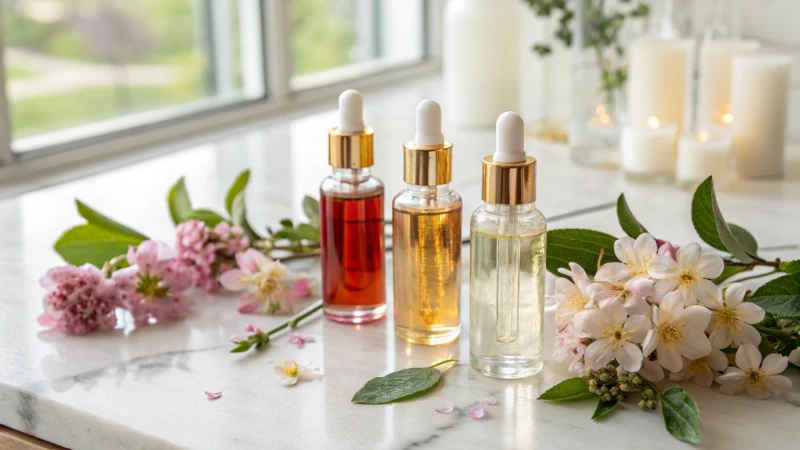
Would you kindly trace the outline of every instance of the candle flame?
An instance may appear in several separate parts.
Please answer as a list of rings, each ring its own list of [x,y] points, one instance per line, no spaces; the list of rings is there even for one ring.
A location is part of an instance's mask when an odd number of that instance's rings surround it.
[[[698,134],[698,140],[701,142],[708,142],[709,138],[709,134],[708,130],[701,130]]]
[[[606,125],[610,123],[611,121],[611,117],[607,114],[602,114],[599,118],[600,123],[604,125]]]
[[[652,129],[656,129],[660,127],[660,123],[658,119],[655,117],[653,117],[652,116],[647,119],[647,123],[648,127]]]
[[[727,113],[725,113],[722,117],[722,122],[728,125],[730,125],[733,121],[733,114],[729,112]]]
[[[605,115],[606,111],[606,108],[603,106],[605,105],[597,105],[596,110],[595,108],[596,114],[600,116]]]

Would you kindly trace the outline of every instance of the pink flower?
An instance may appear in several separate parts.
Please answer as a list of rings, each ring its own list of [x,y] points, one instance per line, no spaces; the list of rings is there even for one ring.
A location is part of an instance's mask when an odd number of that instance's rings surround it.
[[[222,245],[221,246],[226,256],[232,256],[247,249],[250,245],[249,239],[245,236],[242,227],[238,226],[231,227],[228,222],[223,221],[215,226],[214,231]]]
[[[207,397],[208,400],[215,400],[221,397],[222,396],[222,392],[212,392],[206,391],[204,392]]]
[[[261,333],[261,330],[257,327],[252,324],[248,324],[245,328],[245,331],[255,334]]]
[[[681,246],[674,246],[671,242],[663,240],[656,239],[658,250],[658,254],[664,255],[669,257],[672,259],[677,261],[677,253]]]
[[[122,305],[131,312],[136,326],[147,325],[152,318],[156,321],[178,319],[188,315],[190,308],[190,302],[182,293],[194,283],[193,275],[176,258],[175,252],[165,243],[153,241],[144,241],[136,248],[130,246],[127,257],[130,267],[118,271],[113,274],[113,281],[118,290]]]
[[[449,404],[441,408],[436,408],[436,411],[439,413],[444,414],[448,414],[454,411],[454,406],[451,404]]]
[[[311,296],[312,292],[311,287],[314,282],[314,280],[306,278],[303,278],[296,281],[292,284],[291,291],[293,297],[298,298],[307,298]]]
[[[249,249],[236,255],[236,259],[239,269],[231,269],[220,276],[220,283],[227,289],[234,292],[246,290],[249,291],[240,297],[238,307],[239,312],[245,314],[263,314],[292,313],[292,307],[285,282],[289,274],[288,268],[279,262],[271,259],[255,249]]]
[[[482,408],[473,408],[469,410],[469,415],[474,419],[480,419],[484,417],[485,415],[485,410]]]
[[[288,336],[288,342],[295,345],[299,348],[303,348],[306,343],[311,342],[315,342],[315,338],[311,336],[304,336],[299,333],[295,332],[291,332]]]
[[[197,285],[209,292],[216,292],[219,288],[214,267],[217,257],[214,243],[211,240],[211,231],[202,221],[192,220],[178,224],[176,231],[176,249],[178,258],[190,271],[193,277],[193,284]]]
[[[559,331],[554,342],[554,359],[558,362],[569,362],[568,370],[577,376],[583,376],[585,369],[585,365],[584,356],[587,346],[583,341],[584,339],[589,340],[589,335],[584,331],[579,329],[575,321],[571,321],[564,330]]]
[[[228,340],[232,343],[237,344],[243,340],[244,339],[238,336],[234,335]]]
[[[101,271],[92,265],[87,264],[81,267],[67,266],[50,269],[40,280],[40,284],[46,291],[43,301],[44,313],[37,318],[41,325],[71,334],[81,335],[97,331],[113,330],[117,323],[115,309],[119,302],[113,283],[106,279]]]

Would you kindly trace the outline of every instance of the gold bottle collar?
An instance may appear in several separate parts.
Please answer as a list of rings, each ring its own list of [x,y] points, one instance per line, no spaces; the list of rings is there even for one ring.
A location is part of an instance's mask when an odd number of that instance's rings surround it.
[[[329,163],[333,168],[356,169],[366,168],[373,166],[373,136],[374,132],[371,127],[366,127],[362,132],[340,132],[338,128],[334,128],[329,131]]]
[[[409,141],[404,146],[404,180],[407,184],[421,186],[433,186],[451,183],[452,177],[452,144],[446,141],[443,145],[431,146],[419,146],[413,141]]]
[[[526,162],[510,163],[497,162],[493,160],[493,155],[483,157],[482,198],[485,202],[494,204],[511,205],[517,205],[534,203],[536,199],[536,159],[532,157],[526,157]]]

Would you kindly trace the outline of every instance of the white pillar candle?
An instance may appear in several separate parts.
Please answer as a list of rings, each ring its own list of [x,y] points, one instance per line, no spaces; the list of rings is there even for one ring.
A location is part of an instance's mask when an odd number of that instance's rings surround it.
[[[451,121],[459,125],[494,125],[499,115],[506,111],[519,111],[520,88],[521,38],[521,7],[516,0],[451,0],[446,3],[443,27],[443,81],[446,111]]]
[[[687,39],[661,39],[653,37],[644,37],[631,42],[629,53],[628,78],[629,87],[628,94],[629,117],[630,123],[645,123],[649,117],[656,117],[664,123],[675,123],[679,128],[682,126],[685,106],[687,80],[692,46],[692,41]]]
[[[735,55],[755,52],[760,47],[757,42],[738,39],[721,39],[719,40],[707,40],[702,43],[700,52],[699,71],[698,103],[697,122],[708,124],[730,124],[733,118],[730,108],[731,74],[732,59]]]
[[[714,177],[715,182],[719,182],[727,178],[730,172],[731,160],[731,141],[729,131],[719,126],[709,127],[699,127],[699,131],[681,136],[678,143],[677,166],[676,177],[681,184],[693,184],[702,181],[710,175]]]
[[[731,99],[733,120],[731,129],[735,171],[741,176],[752,178],[781,176],[783,172],[787,118],[791,57],[783,54],[748,54],[734,57],[732,66]]]
[[[673,173],[675,164],[675,139],[678,127],[674,124],[663,124],[655,117],[650,117],[647,121],[645,126],[630,125],[623,127],[620,144],[620,159],[623,172],[627,175],[642,179],[651,178],[655,179],[669,176]]]

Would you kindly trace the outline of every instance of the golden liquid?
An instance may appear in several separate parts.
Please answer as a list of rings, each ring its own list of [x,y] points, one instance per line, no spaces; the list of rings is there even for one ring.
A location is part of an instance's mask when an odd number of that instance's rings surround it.
[[[442,344],[454,340],[460,332],[459,302],[460,294],[461,214],[461,203],[441,209],[393,209],[393,222],[394,316],[396,334],[409,342],[421,344]]]

